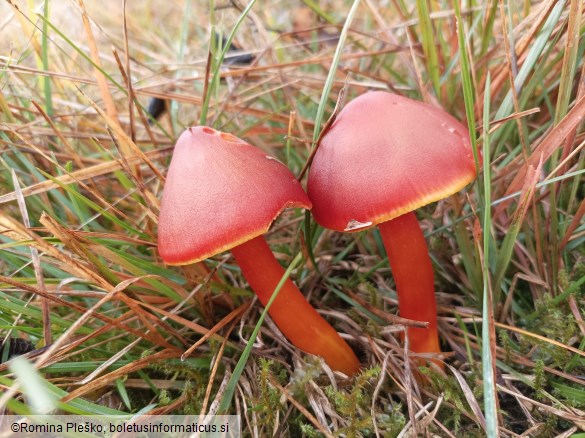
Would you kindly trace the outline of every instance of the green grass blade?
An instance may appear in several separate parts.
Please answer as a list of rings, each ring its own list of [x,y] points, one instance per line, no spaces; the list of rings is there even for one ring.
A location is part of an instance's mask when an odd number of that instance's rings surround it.
[[[250,2],[242,12],[237,20],[224,45],[214,66],[214,70],[212,73],[212,78],[207,92],[205,96],[203,96],[203,101],[201,109],[200,122],[202,125],[206,123],[210,100],[211,96],[214,92],[215,87],[219,82],[219,77],[221,69],[221,66],[227,54],[235,36],[239,28],[246,18],[257,0],[251,0]],[[212,45],[214,37],[212,34]]]
[[[528,209],[530,205],[535,188],[538,176],[540,172],[540,167],[535,171],[531,166],[527,174],[526,184],[523,190],[510,227],[506,234],[498,252],[498,256],[496,262],[493,286],[493,290],[495,294],[494,303],[499,303],[500,293],[500,286],[512,257],[513,250],[519,233],[525,218]]]
[[[48,34],[49,8],[49,0],[45,0],[43,10],[43,15],[45,19],[43,22],[43,26],[41,46],[42,54],[42,60],[43,70],[48,73],[49,69],[49,62],[48,43],[49,39]],[[49,75],[45,75],[43,78],[43,83],[45,103],[45,110],[48,116],[52,116],[53,112],[53,104],[51,84],[51,79]]]
[[[282,287],[290,276],[292,271],[299,265],[302,259],[302,253],[298,253],[286,270],[283,276],[272,294],[261,315],[239,360],[229,380],[219,406],[219,414],[228,412],[240,378],[246,364],[250,355],[256,338],[267,314],[272,304],[278,295]]]
[[[436,96],[440,96],[440,72],[437,48],[435,43],[436,33],[433,28],[432,22],[430,16],[430,12],[428,0],[417,0],[416,3],[421,30],[422,45],[427,67],[427,70]]]
[[[472,289],[475,293],[475,297],[478,303],[481,302],[482,276],[481,266],[475,253],[475,248],[472,241],[469,238],[468,230],[463,221],[455,221],[449,226],[452,227],[455,238],[462,257],[462,262],[471,284]]]
[[[22,357],[16,357],[11,361],[9,366],[11,370],[17,378],[20,385],[33,412],[37,414],[47,414],[54,410],[56,406],[57,399],[52,392],[48,390],[47,386],[45,381],[32,364]]]
[[[116,388],[124,404],[129,411],[133,410],[132,409],[131,401],[128,393],[124,385],[124,383],[123,379],[118,378],[115,382]]]
[[[476,169],[479,170],[479,156],[477,143],[475,115],[474,109],[475,107],[475,92],[471,72],[468,48],[466,38],[460,6],[459,2],[454,2],[457,24],[459,57],[461,65],[461,77],[467,122],[473,150]]]
[[[567,114],[574,82],[574,78],[576,73],[577,57],[579,49],[580,26],[583,9],[583,0],[572,0],[571,3],[568,21],[567,40],[560,79],[558,96],[554,121],[557,125],[563,117]]]
[[[489,267],[491,240],[491,182],[489,130],[490,100],[490,77],[488,73],[485,88],[483,116],[483,154],[484,158],[483,173],[484,202],[483,223],[483,297],[482,324],[482,363],[485,412],[487,438],[496,438],[498,434],[498,418],[497,409],[496,386],[494,371],[494,359],[491,348],[495,333],[493,325],[493,304],[490,286],[490,271]]]
[[[480,157],[477,140],[475,114],[475,92],[471,70],[467,40],[459,2],[454,2],[458,39],[458,47],[461,70],[461,81],[463,92],[467,122],[469,131],[477,174],[479,175],[480,167]],[[463,256],[463,263],[479,302],[481,287],[482,275],[480,266],[475,255],[475,249],[467,237],[467,233],[461,222],[457,221],[455,225],[455,236]],[[483,202],[483,198],[482,190],[479,190],[480,184],[478,178],[475,183],[479,199],[480,206]]]
[[[522,89],[528,77],[534,70],[535,66],[545,47],[550,40],[551,35],[557,24],[565,7],[566,0],[559,0],[553,8],[549,16],[543,26],[541,31],[537,37],[515,79],[514,86],[518,90]],[[513,107],[513,99],[512,92],[510,89],[496,113],[494,119],[501,119],[511,114]]]
[[[313,141],[316,142],[319,137],[320,133],[326,106],[328,101],[329,95],[331,91],[342,53],[347,38],[347,34],[357,10],[360,0],[354,0],[354,1],[346,19],[344,25],[340,34],[338,42],[324,86],[315,118],[315,125],[313,133]]]
[[[323,9],[324,8],[319,7],[319,4],[313,0],[302,0],[305,5],[311,9],[327,22],[329,23],[333,23],[335,22],[334,18]]]
[[[84,415],[124,415],[128,413],[117,410],[101,405],[95,404],[81,398],[72,400],[67,403],[63,403],[56,401],[56,405],[65,412],[73,414]],[[48,396],[58,400],[69,394],[60,388],[41,378],[44,388],[52,395]],[[12,399],[7,405],[15,414],[23,415],[31,414],[30,408],[23,403]],[[4,376],[0,376],[0,384],[7,388],[13,385],[14,381]]]
[[[185,0],[182,18],[183,16],[182,22],[179,43],[178,63],[183,64],[185,56],[185,52],[187,47],[187,42],[189,34],[189,25],[192,14],[192,0]],[[173,132],[178,132],[177,122],[177,118],[179,106],[178,102],[174,101],[171,101],[169,110]],[[180,72],[177,72],[176,78],[180,77]]]
[[[492,41],[494,23],[497,15],[498,4],[499,2],[496,1],[492,2],[484,2],[484,17],[487,13],[487,18],[483,29],[481,41],[481,49],[480,56],[483,57],[487,52]],[[457,9],[460,9],[460,6],[459,2],[455,2],[454,4]]]

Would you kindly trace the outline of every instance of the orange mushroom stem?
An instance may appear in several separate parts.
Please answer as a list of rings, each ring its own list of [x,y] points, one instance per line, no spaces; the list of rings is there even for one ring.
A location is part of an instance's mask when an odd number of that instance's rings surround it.
[[[339,370],[348,375],[352,375],[359,370],[360,365],[355,355],[351,349],[330,324],[326,322],[308,302],[298,288],[291,280],[287,279],[269,309],[269,313],[273,321],[291,342],[300,349],[311,354],[322,356],[332,368]],[[234,256],[244,276],[262,304],[266,306],[285,271],[274,257],[270,248],[263,237],[257,237],[231,249]]]
[[[410,350],[417,353],[440,353],[437,325],[437,318],[433,270],[425,239],[415,214],[411,212],[378,225],[387,254],[394,279],[398,296],[400,317],[429,322],[428,328],[408,327],[408,335]]]

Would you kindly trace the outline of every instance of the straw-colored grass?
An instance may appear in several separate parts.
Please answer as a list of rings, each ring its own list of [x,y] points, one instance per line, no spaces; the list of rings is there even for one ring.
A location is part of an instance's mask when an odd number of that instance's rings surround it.
[[[0,334],[0,410],[23,414],[54,407],[69,413],[207,413],[218,407],[225,413],[241,415],[244,435],[265,436],[585,436],[585,138],[582,121],[585,114],[585,22],[581,0],[545,0],[538,2],[352,1],[256,2],[181,1],[103,2],[10,0],[0,3]],[[370,89],[388,90],[441,107],[469,126],[480,173],[476,182],[458,194],[417,211],[433,257],[445,370],[430,365],[419,370],[404,352],[393,280],[378,231],[342,235],[319,228],[308,214],[287,210],[266,236],[274,252],[309,300],[356,350],[365,370],[352,380],[333,373],[321,361],[294,348],[262,313],[229,252],[192,266],[166,267],[155,250],[159,203],[173,143],[184,128],[202,122],[241,137],[279,158],[297,175],[304,175],[317,139],[333,112],[343,88],[346,101]],[[210,43],[215,32],[255,56],[250,66],[222,64],[228,49]],[[145,109],[153,96],[168,100],[168,112],[157,122],[150,121]],[[25,353],[19,361],[8,361],[9,353]]]

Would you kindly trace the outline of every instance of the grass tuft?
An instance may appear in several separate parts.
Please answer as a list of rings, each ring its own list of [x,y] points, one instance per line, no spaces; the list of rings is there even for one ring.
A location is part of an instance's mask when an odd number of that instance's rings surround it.
[[[358,1],[246,2],[62,2],[10,0],[0,5],[0,234],[0,408],[17,415],[50,410],[74,414],[203,414],[217,410],[241,416],[245,436],[582,436],[585,429],[585,130],[585,18],[582,1],[500,2]],[[468,126],[478,172],[477,181],[456,195],[418,210],[433,260],[445,370],[421,366],[404,352],[404,320],[398,319],[395,286],[377,231],[345,235],[322,229],[307,214],[287,210],[266,236],[275,254],[311,302],[354,348],[364,366],[360,375],[348,380],[289,345],[257,303],[228,252],[192,266],[166,267],[157,254],[157,221],[162,190],[176,134],[189,126],[204,122],[245,139],[286,163],[303,184],[319,139],[345,102],[369,90],[387,90],[443,108]],[[150,122],[145,109],[154,97],[167,102],[170,112]],[[231,44],[254,59],[249,65],[224,62]]]

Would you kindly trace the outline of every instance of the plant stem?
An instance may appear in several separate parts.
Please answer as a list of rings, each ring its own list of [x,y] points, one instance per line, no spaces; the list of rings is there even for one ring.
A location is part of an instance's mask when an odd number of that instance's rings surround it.
[[[297,287],[291,280],[287,279],[268,311],[272,319],[286,337],[298,348],[308,353],[321,356],[332,369],[341,371],[348,375],[353,375],[360,369],[359,361],[349,346],[323,317],[310,305]],[[231,249],[244,276],[264,306],[268,303],[276,287],[284,274],[284,269],[275,258],[264,238],[260,236]]]
[[[399,312],[401,317],[430,323],[428,328],[408,328],[410,351],[423,353],[440,352],[437,327],[437,317],[434,284],[434,274],[425,239],[414,213],[410,212],[391,220],[378,225],[386,250],[396,285],[399,302]]]

